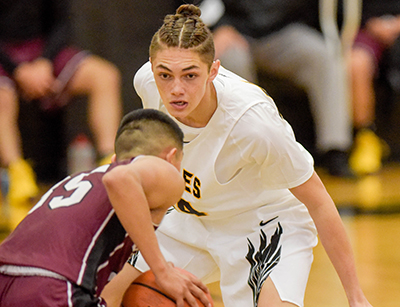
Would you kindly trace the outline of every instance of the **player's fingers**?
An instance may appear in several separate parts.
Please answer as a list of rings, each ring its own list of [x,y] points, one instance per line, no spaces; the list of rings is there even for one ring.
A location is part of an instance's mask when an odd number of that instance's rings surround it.
[[[209,290],[207,286],[202,282],[194,276],[188,275],[190,279],[190,281],[204,292],[207,293],[209,293]]]
[[[190,292],[187,292],[185,296],[185,299],[187,303],[190,307],[202,307],[198,305],[197,301],[194,297]],[[207,304],[206,306],[208,306]]]
[[[184,307],[184,300],[182,299],[177,299],[176,302],[176,306],[179,307]]]
[[[211,307],[211,301],[210,303],[208,296],[205,294],[209,292],[207,286],[205,292],[202,288],[196,287],[194,287],[190,289],[192,295],[191,296],[191,297],[195,296],[199,300],[200,300],[205,307]],[[197,302],[194,306],[198,306]],[[195,302],[197,301],[193,298],[193,299]]]

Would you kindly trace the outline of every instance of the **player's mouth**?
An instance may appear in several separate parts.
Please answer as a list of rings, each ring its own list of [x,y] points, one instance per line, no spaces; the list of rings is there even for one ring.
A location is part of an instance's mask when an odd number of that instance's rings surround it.
[[[188,104],[188,102],[184,101],[171,101],[170,104],[174,109],[181,110],[185,108]]]

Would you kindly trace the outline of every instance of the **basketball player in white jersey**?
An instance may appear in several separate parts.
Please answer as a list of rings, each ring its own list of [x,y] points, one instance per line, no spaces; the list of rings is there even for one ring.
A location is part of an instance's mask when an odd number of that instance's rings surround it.
[[[261,89],[221,67],[219,61],[214,61],[214,47],[211,33],[200,18],[200,10],[194,5],[183,5],[172,15],[165,17],[163,25],[154,36],[150,48],[150,60],[136,74],[134,84],[145,108],[157,108],[173,117],[184,131],[185,136],[184,157],[182,162],[185,192],[173,211],[166,216],[157,235],[166,259],[196,275],[205,283],[220,281],[224,305],[230,307],[303,306],[306,285],[313,258],[312,250],[317,243],[317,232],[343,284],[351,307],[371,307],[360,288],[351,247],[336,207],[313,168],[313,158],[295,139],[291,127],[280,115],[272,99]],[[120,274],[103,290],[103,295],[119,306],[118,297],[136,276],[148,267],[139,255],[131,259]]]

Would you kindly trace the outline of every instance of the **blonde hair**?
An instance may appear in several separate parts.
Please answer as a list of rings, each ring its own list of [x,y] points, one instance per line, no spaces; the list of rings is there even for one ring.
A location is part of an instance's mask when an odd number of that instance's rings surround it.
[[[190,4],[186,4],[180,6],[176,11],[176,15],[167,15],[164,19],[164,23],[154,35],[150,44],[149,53],[151,58],[155,58],[158,51],[171,47],[190,49],[198,53],[201,58],[210,68],[215,56],[215,51],[212,33],[200,18],[201,14],[201,10],[197,6]]]

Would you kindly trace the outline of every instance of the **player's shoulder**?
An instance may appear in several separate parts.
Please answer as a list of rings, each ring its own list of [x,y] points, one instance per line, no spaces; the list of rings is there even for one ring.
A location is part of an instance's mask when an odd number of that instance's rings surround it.
[[[183,183],[183,178],[180,172],[175,166],[160,157],[147,155],[145,156],[139,156],[133,160],[131,164],[134,169],[134,172],[139,175],[142,181],[157,187],[161,188],[163,187],[168,189],[175,185],[178,189]]]
[[[161,173],[167,172],[171,172],[173,173],[177,172],[176,168],[170,163],[163,159],[157,156],[147,155],[141,155],[133,159],[130,164],[134,167],[135,167],[160,174]]]
[[[134,79],[140,79],[151,76],[152,74],[151,65],[150,61],[148,61],[142,65],[137,71],[135,74]]]
[[[103,179],[108,182],[124,182],[126,178],[130,178],[133,176],[136,178],[140,178],[140,181],[153,182],[157,182],[157,180],[168,180],[172,179],[181,178],[181,176],[177,169],[170,163],[163,159],[156,156],[146,155],[139,155],[131,160],[121,161],[118,162],[115,167],[106,174]]]
[[[232,97],[236,100],[243,100],[250,101],[254,99],[258,101],[268,101],[272,100],[264,89],[257,85],[251,82],[228,70],[221,66],[219,69],[219,71],[217,79],[223,86],[225,94]]]
[[[153,74],[151,68],[151,63],[148,61],[138,69],[134,76],[133,83],[135,90],[139,90],[145,87],[149,82],[153,82],[154,80]]]
[[[155,81],[153,73],[151,69],[151,63],[147,62],[138,70],[134,77],[133,84],[136,92],[142,100],[143,107],[147,108],[151,108],[158,109],[161,103],[159,93]]]
[[[262,143],[269,142],[271,141],[271,135],[275,139],[279,139],[279,137],[283,137],[283,134],[287,132],[287,123],[281,115],[276,107],[273,103],[261,102],[253,105],[245,111],[235,124],[232,134],[236,138],[246,138],[246,139]]]

